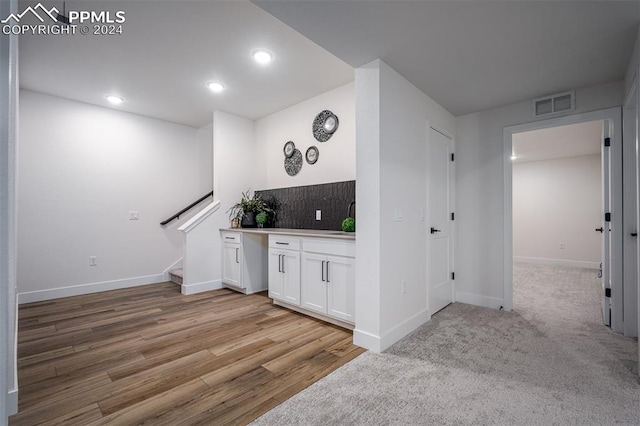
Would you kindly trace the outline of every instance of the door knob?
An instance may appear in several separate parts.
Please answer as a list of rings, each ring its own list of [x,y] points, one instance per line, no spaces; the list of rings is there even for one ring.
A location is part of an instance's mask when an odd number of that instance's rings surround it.
[[[441,230],[439,230],[433,227],[430,228],[430,233],[433,234],[439,232],[441,232]]]
[[[604,231],[603,227],[599,227],[601,228],[596,228],[595,231],[598,232],[603,233],[603,229]]]
[[[637,237],[638,235],[638,233],[637,232],[633,232],[629,234],[633,237]]]

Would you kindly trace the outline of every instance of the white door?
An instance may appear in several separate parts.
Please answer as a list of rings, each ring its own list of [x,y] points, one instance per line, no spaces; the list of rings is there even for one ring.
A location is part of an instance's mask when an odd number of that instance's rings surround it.
[[[355,260],[351,258],[332,256],[328,256],[325,267],[325,277],[327,284],[327,314],[339,318],[346,321],[354,322],[355,306]]]
[[[238,287],[242,287],[240,276],[241,274],[242,256],[239,244],[223,243],[223,255],[222,282],[226,284]]]
[[[283,291],[284,301],[291,304],[300,305],[300,291],[301,293],[300,284],[300,256],[299,252],[284,250],[281,251],[282,261]]]
[[[326,266],[326,256],[313,254],[303,253],[301,259],[302,268],[301,287],[301,302],[302,307],[322,313],[327,313],[327,301]]]
[[[430,127],[429,132],[428,161],[428,191],[427,208],[429,220],[427,224],[428,238],[428,255],[429,313],[432,315],[452,302],[453,298],[452,256],[453,252],[452,219],[451,199],[453,163],[452,158],[453,144],[452,139],[435,130]]]
[[[600,229],[603,233],[602,244],[602,281],[602,294],[603,300],[602,305],[603,319],[604,325],[611,326],[611,300],[610,296],[611,286],[611,222],[609,217],[611,210],[611,193],[610,180],[611,161],[610,148],[607,143],[603,143],[601,147],[602,175],[602,189],[603,203],[602,226]],[[603,140],[607,140],[609,136],[607,123],[603,127]]]
[[[284,293],[282,272],[282,255],[280,251],[273,249],[269,249],[268,274],[268,294],[270,298],[284,300]]]

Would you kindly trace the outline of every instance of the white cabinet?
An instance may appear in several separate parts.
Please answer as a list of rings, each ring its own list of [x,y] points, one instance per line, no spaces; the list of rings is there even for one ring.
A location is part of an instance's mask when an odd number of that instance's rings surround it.
[[[299,240],[294,238],[271,235],[269,239],[269,297],[297,306],[300,306],[300,263]]]
[[[222,247],[222,282],[225,286],[242,292],[248,294],[266,290],[268,286],[267,267],[267,240],[266,235],[242,233],[243,232],[221,231]]]
[[[306,309],[351,323],[355,323],[355,243],[351,241],[341,241],[317,238],[312,239],[303,239],[301,261],[302,267],[301,290],[301,306]]]
[[[355,322],[354,318],[355,312],[355,259],[346,257],[303,252],[302,257],[302,307],[340,319],[351,323]]]

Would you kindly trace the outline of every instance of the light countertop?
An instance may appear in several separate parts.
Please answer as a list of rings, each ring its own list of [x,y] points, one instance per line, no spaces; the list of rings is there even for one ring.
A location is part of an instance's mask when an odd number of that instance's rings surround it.
[[[285,235],[305,237],[319,237],[349,240],[355,240],[356,237],[355,232],[347,232],[332,230],[293,229],[280,228],[221,228],[220,231],[240,232],[262,234]]]

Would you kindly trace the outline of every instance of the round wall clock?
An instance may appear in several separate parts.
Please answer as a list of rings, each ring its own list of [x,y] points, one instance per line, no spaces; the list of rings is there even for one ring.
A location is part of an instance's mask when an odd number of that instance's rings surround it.
[[[317,147],[316,146],[312,146],[307,149],[307,150],[305,155],[307,163],[311,165],[315,164],[317,161],[319,156],[319,152]]]
[[[297,175],[301,168],[303,164],[303,160],[301,152],[297,149],[295,149],[290,157],[285,157],[284,162],[284,167],[286,172],[289,176],[293,176]]]
[[[337,131],[339,125],[339,121],[337,116],[328,110],[324,110],[318,114],[315,118],[313,122],[312,128],[313,134],[316,140],[320,142],[325,142],[331,138],[333,134]]]
[[[295,150],[295,145],[293,141],[289,141],[285,143],[283,150],[285,157],[288,158],[292,156]]]

